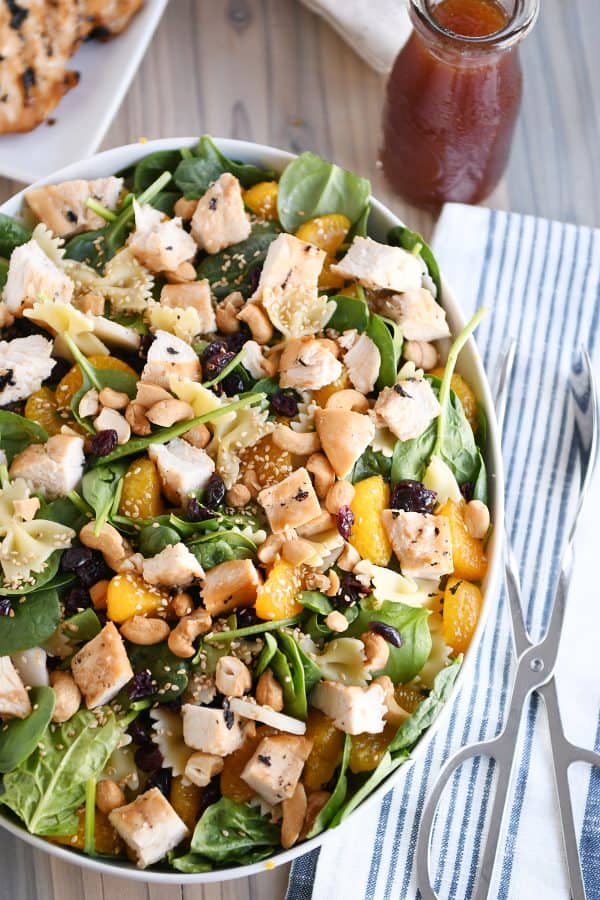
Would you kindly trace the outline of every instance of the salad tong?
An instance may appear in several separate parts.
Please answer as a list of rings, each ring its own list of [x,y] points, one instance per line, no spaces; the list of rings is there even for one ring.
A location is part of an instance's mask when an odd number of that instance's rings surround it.
[[[579,496],[567,541],[562,553],[557,588],[545,635],[539,643],[532,642],[524,621],[518,565],[507,534],[505,534],[505,574],[517,668],[506,723],[501,733],[492,739],[467,745],[446,762],[423,809],[417,845],[417,878],[422,900],[438,900],[430,875],[431,841],[437,808],[442,794],[456,770],[467,760],[482,757],[494,759],[498,775],[490,817],[490,824],[483,848],[477,878],[472,896],[473,900],[483,900],[489,896],[495,861],[515,763],[521,722],[530,695],[535,691],[543,697],[547,709],[553,765],[572,900],[586,900],[567,771],[573,762],[583,762],[600,767],[600,753],[576,746],[566,738],[562,723],[554,674],[574,561],[573,545],[578,518],[592,477],[597,454],[597,397],[589,355],[582,349],[583,367],[573,380],[573,400],[575,407],[575,440],[579,446],[581,459]],[[515,345],[513,340],[505,355],[498,389],[498,418],[501,431],[504,421],[508,387],[514,361]]]

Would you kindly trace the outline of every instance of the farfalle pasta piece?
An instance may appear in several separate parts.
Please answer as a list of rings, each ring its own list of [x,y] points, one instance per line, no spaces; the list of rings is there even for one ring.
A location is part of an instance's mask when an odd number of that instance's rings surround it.
[[[357,638],[344,637],[331,640],[321,652],[310,638],[306,637],[301,640],[301,647],[312,659],[319,669],[324,680],[340,682],[344,684],[363,686],[370,680],[370,673],[365,667],[366,658],[362,641]]]
[[[174,776],[182,775],[192,751],[183,741],[183,725],[181,715],[177,712],[158,707],[150,710],[150,716],[153,721],[152,739],[160,749],[163,759],[163,768],[171,768]]]

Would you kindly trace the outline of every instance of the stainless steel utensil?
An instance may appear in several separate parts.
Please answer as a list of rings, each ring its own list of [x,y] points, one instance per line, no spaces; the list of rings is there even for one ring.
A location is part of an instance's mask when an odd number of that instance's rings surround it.
[[[546,633],[541,642],[533,643],[526,628],[521,600],[518,566],[507,535],[505,539],[505,572],[517,666],[506,724],[500,734],[491,740],[471,744],[458,751],[445,765],[424,807],[417,844],[417,880],[423,900],[438,900],[430,876],[431,840],[437,807],[443,792],[454,772],[466,760],[484,756],[494,760],[498,771],[488,833],[486,837],[473,896],[474,900],[484,900],[489,894],[501,830],[512,778],[523,711],[531,694],[536,690],[543,698],[547,709],[554,771],[572,900],[585,900],[586,896],[582,874],[568,778],[568,769],[572,763],[581,761],[600,766],[600,754],[574,745],[565,737],[560,712],[554,675],[573,567],[573,546],[578,518],[587,493],[596,460],[598,436],[596,391],[589,355],[582,349],[583,365],[573,373],[572,386],[575,409],[575,439],[579,446],[581,459],[579,496],[569,535],[562,554],[557,587]],[[515,345],[513,341],[506,352],[499,383],[498,408],[500,427],[503,423],[509,382],[514,359]]]

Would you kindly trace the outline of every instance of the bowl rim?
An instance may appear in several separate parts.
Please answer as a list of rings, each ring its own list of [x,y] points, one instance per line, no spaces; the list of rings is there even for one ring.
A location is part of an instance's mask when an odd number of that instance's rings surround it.
[[[404,776],[410,766],[424,757],[430,743],[440,728],[448,721],[451,710],[473,665],[492,605],[499,600],[502,565],[502,548],[504,528],[504,480],[500,436],[491,390],[474,337],[470,337],[461,354],[462,369],[466,361],[475,378],[474,389],[484,409],[488,424],[488,439],[485,453],[491,499],[493,530],[488,546],[489,567],[483,585],[484,603],[477,627],[450,696],[434,721],[420,739],[409,760],[386,779],[361,803],[339,827],[346,827],[362,811],[380,801]],[[0,807],[0,826],[37,849],[72,864],[104,874],[142,882],[164,884],[192,884],[213,883],[256,875],[290,862],[323,845],[337,829],[325,831],[311,839],[256,863],[191,874],[139,869],[133,863],[96,858],[50,842],[27,831],[26,827],[10,819]],[[68,165],[24,188],[0,205],[0,212],[14,216],[20,215],[26,191],[49,183],[76,178],[92,178],[121,171],[153,152],[194,146],[199,138],[187,136],[157,139],[117,146]],[[268,145],[242,140],[213,137],[215,144],[227,156],[279,171],[297,155]],[[444,306],[454,334],[463,327],[465,320],[451,289],[442,275]],[[378,199],[371,197],[371,217],[379,221],[380,231],[405,223]]]

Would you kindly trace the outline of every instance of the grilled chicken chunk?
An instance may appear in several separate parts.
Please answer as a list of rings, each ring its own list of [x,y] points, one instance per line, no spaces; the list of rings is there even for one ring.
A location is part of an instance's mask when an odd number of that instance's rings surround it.
[[[42,222],[56,235],[64,237],[99,228],[106,224],[104,220],[86,206],[86,202],[90,197],[110,209],[116,208],[124,179],[111,176],[90,181],[79,179],[41,187],[28,191],[25,196],[28,204],[38,219]]]

